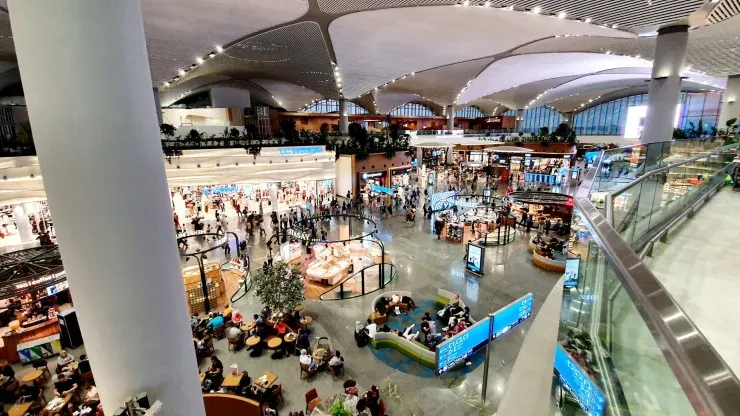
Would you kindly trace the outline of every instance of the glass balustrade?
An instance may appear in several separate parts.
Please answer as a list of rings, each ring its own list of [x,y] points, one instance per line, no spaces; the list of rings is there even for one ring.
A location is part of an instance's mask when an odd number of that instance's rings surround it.
[[[375,264],[354,272],[319,296],[321,300],[337,300],[348,299],[365,295],[376,291],[383,288],[392,281],[396,274],[396,269],[394,265],[386,263],[387,264]]]

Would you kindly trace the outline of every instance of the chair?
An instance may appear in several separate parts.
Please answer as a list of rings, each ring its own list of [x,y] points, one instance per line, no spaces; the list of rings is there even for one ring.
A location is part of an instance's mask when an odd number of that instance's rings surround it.
[[[277,384],[271,393],[271,397],[269,399],[270,401],[273,405],[273,407],[277,407],[276,404],[276,399],[279,397],[281,401],[281,405],[284,401],[282,394],[282,386],[281,384]]]
[[[318,337],[316,346],[317,345],[316,349],[323,348],[326,352],[324,357],[329,358],[331,354],[331,345],[328,337]]]
[[[379,415],[381,416],[385,416],[386,406],[385,402],[381,399],[379,403]]]
[[[300,378],[303,379],[309,379],[313,378],[316,374],[317,373],[317,369],[313,370],[309,370],[309,365],[301,363],[299,363],[300,367]],[[303,377],[305,373],[306,377]]]
[[[35,360],[33,364],[33,368],[37,370],[42,370],[45,378],[48,380],[51,378],[51,374],[49,369],[48,364],[45,360]]]
[[[228,338],[228,349],[232,351],[236,351],[240,349],[242,347],[243,343],[243,336],[241,336],[237,339],[234,339]]]
[[[306,405],[306,412],[312,412],[315,408],[320,402],[320,400],[316,389],[314,388],[305,393]]]
[[[334,367],[330,365],[327,365],[327,369],[330,373],[332,376],[333,380],[335,380],[335,378],[340,376],[339,372],[342,375],[344,375],[344,363],[343,363],[338,366]]]
[[[214,336],[218,339],[220,340],[224,338],[225,337],[225,333],[226,325],[221,325],[221,326],[215,329],[214,332]]]

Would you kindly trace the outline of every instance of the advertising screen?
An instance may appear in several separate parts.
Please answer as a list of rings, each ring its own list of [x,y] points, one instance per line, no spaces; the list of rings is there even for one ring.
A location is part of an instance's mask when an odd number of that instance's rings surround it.
[[[580,258],[566,258],[566,263],[564,281],[564,288],[569,289],[577,286],[579,278]]]
[[[478,322],[460,334],[437,346],[437,373],[441,374],[453,368],[486,344],[489,332],[489,317]]]
[[[491,189],[487,188],[486,187],[483,191],[483,203],[486,204],[490,203]]]
[[[498,311],[494,314],[493,339],[496,339],[531,316],[532,308],[533,294],[529,293],[503,308]]]
[[[467,253],[466,268],[467,270],[477,274],[483,274],[484,253],[484,249],[483,247],[472,244],[469,243],[467,247]]]
[[[555,350],[554,366],[556,379],[560,386],[573,396],[585,413],[590,416],[599,416],[603,415],[605,406],[605,397],[595,384],[584,372],[580,367],[570,356],[568,352],[558,345]]]
[[[640,139],[643,131],[647,110],[647,106],[633,106],[628,108],[628,110],[624,133],[624,138],[631,139]],[[674,120],[674,127],[678,127],[681,110],[681,103],[677,107]]]

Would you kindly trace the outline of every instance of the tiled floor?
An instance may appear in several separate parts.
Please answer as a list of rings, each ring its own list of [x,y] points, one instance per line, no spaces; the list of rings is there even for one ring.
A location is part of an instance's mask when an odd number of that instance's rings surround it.
[[[647,257],[646,262],[658,278],[736,374],[740,374],[740,334],[731,328],[732,323],[740,321],[740,309],[736,308],[740,289],[739,273],[737,266],[737,243],[740,239],[740,228],[738,222],[740,215],[740,193],[724,188],[699,210],[693,219],[688,220],[676,231],[670,235],[666,244],[661,243],[655,246],[652,258]]]
[[[483,365],[479,365],[467,374],[453,373],[440,377],[421,377],[399,371],[381,362],[368,348],[357,348],[353,335],[356,320],[366,320],[374,295],[339,301],[306,301],[304,313],[313,316],[313,336],[326,336],[330,338],[333,350],[340,350],[345,358],[346,378],[356,379],[362,392],[374,384],[381,388],[383,398],[389,406],[388,415],[493,415],[504,394],[509,373],[529,328],[529,321],[493,343],[489,375],[488,404],[484,407],[480,401]],[[464,246],[436,239],[432,232],[432,221],[418,216],[415,226],[405,225],[403,213],[378,221],[379,237],[385,245],[386,253],[397,267],[398,276],[386,287],[387,291],[401,290],[411,291],[416,300],[434,300],[439,288],[459,293],[466,304],[470,306],[473,317],[481,317],[502,307],[529,292],[534,293],[534,309],[536,313],[560,276],[535,267],[526,248],[527,234],[517,230],[516,240],[507,246],[486,249],[486,268],[484,277],[474,277],[463,272]],[[304,393],[315,387],[321,397],[326,397],[342,391],[342,380],[333,380],[330,374],[320,374],[312,381],[300,380],[297,357],[274,360],[266,351],[261,357],[251,358],[244,350],[237,352],[228,351],[227,340],[216,342],[216,353],[227,367],[233,364],[248,371],[253,378],[268,370],[278,375],[278,383],[282,383],[285,402],[279,409],[281,414],[303,409],[305,405]],[[256,234],[250,239],[250,253],[253,267],[261,266],[266,254],[265,239]],[[236,302],[235,307],[247,317],[262,309],[253,290]],[[241,239],[245,231],[239,230],[235,218],[229,218],[229,228],[236,229]],[[223,257],[223,250],[216,250],[211,258]],[[329,236],[337,232],[336,224],[331,223]],[[201,369],[208,367],[208,360],[203,360]],[[273,233],[266,223],[268,236]],[[232,256],[236,253],[232,245]]]

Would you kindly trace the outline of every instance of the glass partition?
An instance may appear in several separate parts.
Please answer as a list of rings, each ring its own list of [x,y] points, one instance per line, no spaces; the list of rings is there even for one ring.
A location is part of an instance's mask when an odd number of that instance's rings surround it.
[[[394,265],[386,263],[372,265],[355,272],[320,295],[320,300],[337,300],[348,299],[365,295],[376,291],[383,288],[392,281],[396,274],[396,269]]]

